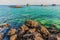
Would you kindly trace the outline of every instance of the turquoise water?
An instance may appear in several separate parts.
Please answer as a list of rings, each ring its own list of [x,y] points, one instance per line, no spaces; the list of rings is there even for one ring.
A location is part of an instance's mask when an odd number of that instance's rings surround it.
[[[56,24],[58,29],[59,27],[60,29],[59,25],[60,27],[60,6],[30,6],[26,7],[28,6],[24,6],[21,8],[13,8],[6,6],[0,6],[0,24],[7,23],[11,24],[13,26],[11,27],[17,26],[21,24],[26,20],[31,20],[29,19],[37,21],[43,24]]]
[[[60,6],[30,6],[26,7],[28,6],[24,6],[21,8],[13,8],[6,6],[0,6],[0,24],[7,23],[9,23],[11,26],[11,28],[17,27],[21,27],[19,26],[21,25],[25,22],[23,21],[29,20],[33,20],[37,21],[42,24],[46,26],[46,27],[50,27],[50,24],[55,24],[56,26],[56,28],[60,29]],[[4,29],[5,35],[7,33],[6,29],[5,31]],[[6,40],[7,40],[7,36],[6,38],[3,39]]]

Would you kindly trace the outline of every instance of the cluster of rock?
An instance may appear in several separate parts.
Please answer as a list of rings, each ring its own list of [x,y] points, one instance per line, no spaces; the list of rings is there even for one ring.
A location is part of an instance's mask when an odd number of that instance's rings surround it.
[[[45,27],[45,26],[39,24],[38,22],[30,20],[29,20],[25,21],[25,23],[21,26],[20,26],[17,31],[16,28],[10,29],[7,35],[8,35],[8,39],[11,40],[60,40],[60,35],[59,37],[60,34],[56,35],[58,34],[51,34],[53,33],[50,33],[54,31],[50,31],[46,28]],[[0,37],[0,39],[1,39],[1,38]]]
[[[4,36],[4,33],[1,32],[4,31],[4,30],[9,28],[10,25],[6,23],[2,24],[0,26],[0,40],[3,40]]]

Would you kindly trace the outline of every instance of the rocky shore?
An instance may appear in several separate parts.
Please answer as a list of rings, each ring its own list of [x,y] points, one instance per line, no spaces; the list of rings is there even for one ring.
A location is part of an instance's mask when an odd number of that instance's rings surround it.
[[[28,21],[25,21],[23,25],[18,28],[18,30],[15,28],[11,28],[8,32],[7,34],[8,38],[7,36],[8,40],[60,40],[60,31],[59,30],[55,30],[53,27],[55,27],[55,25],[53,25],[52,24],[52,28],[47,28],[44,26],[35,21],[31,20],[26,20]],[[0,40],[3,40],[5,36],[4,34],[0,34]],[[5,25],[2,26],[5,27],[6,27],[6,28],[10,26],[9,24],[5,24]]]

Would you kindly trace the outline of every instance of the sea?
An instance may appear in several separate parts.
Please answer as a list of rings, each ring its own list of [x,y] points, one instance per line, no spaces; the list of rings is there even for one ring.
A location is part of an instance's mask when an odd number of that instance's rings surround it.
[[[39,22],[41,24],[45,25],[46,27],[50,27],[50,24],[52,24],[56,25],[56,28],[59,29],[60,29],[60,6],[43,6],[35,5],[27,6],[23,5],[22,8],[18,8],[8,7],[12,5],[0,5],[0,24],[2,24],[7,23],[11,25],[10,29],[11,28],[15,28],[13,27],[17,28],[21,26],[23,24],[25,24],[23,23],[27,20],[33,20]],[[3,40],[8,40],[6,38]]]

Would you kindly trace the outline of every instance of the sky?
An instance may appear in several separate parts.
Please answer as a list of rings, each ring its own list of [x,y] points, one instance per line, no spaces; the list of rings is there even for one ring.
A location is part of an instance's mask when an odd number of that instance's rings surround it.
[[[60,4],[60,0],[0,0],[0,5],[24,5],[28,3],[29,4],[34,5],[38,5],[42,4],[46,5],[53,4]]]

